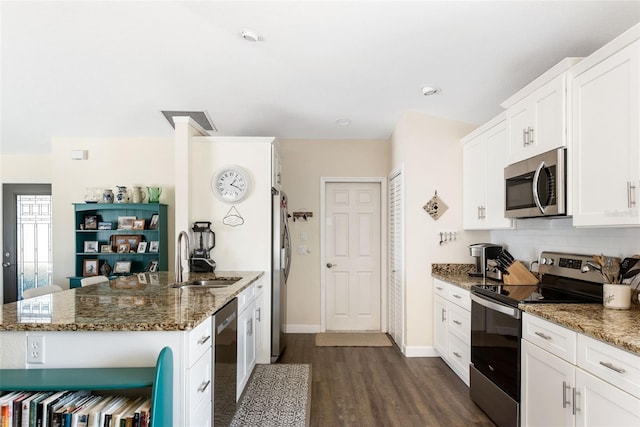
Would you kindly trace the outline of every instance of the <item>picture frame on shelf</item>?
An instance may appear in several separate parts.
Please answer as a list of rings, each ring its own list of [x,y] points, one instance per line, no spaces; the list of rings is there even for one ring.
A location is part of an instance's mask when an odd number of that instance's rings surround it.
[[[159,284],[159,275],[156,273],[152,273],[154,274],[149,274],[149,278],[150,284]]]
[[[98,230],[111,230],[113,225],[112,222],[98,222]]]
[[[128,243],[122,243],[118,245],[117,253],[122,254],[126,253],[130,253],[131,249],[130,244]]]
[[[98,219],[97,215],[85,215],[84,218],[84,230],[97,230],[98,228]]]
[[[136,216],[119,216],[118,219],[118,229],[121,230],[132,230],[134,222],[137,218]]]
[[[147,278],[145,273],[138,273],[137,278],[139,283],[142,284],[147,284]]]
[[[145,253],[146,251],[148,242],[146,241],[142,241],[138,243],[137,249],[137,253]]]
[[[98,259],[84,259],[83,262],[83,268],[82,273],[83,277],[97,276],[98,274]]]
[[[97,253],[98,251],[98,241],[84,241],[84,245],[83,252],[86,253]]]
[[[112,253],[112,246],[109,244],[103,244],[101,245],[100,246],[100,252],[103,253]]]
[[[159,214],[153,214],[150,221],[149,226],[149,230],[158,230],[159,224]]]
[[[158,271],[158,260],[156,259],[150,260],[145,270],[146,271],[154,273]]]
[[[159,241],[151,241],[149,242],[148,251],[150,253],[158,253],[159,251]]]
[[[145,228],[145,219],[135,219],[133,222],[132,226],[132,230],[144,230]]]
[[[125,243],[129,243],[130,247],[130,250],[137,250],[137,247],[140,242],[142,238],[139,234],[135,235],[134,233],[130,235],[113,235],[111,238],[111,242],[112,246],[117,248],[121,244]]]
[[[126,261],[120,260],[115,262],[114,267],[112,272],[115,274],[129,274],[131,271],[131,261]]]

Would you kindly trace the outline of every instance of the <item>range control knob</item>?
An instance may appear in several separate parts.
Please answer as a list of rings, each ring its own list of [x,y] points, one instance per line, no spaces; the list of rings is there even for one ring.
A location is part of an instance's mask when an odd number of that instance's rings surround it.
[[[550,266],[554,264],[554,260],[552,258],[548,258],[542,257],[540,261],[540,263],[544,265],[548,265]]]

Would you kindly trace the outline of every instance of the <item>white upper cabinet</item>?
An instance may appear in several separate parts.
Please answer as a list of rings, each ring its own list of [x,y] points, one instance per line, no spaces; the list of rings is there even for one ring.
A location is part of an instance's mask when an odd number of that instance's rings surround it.
[[[512,164],[551,150],[562,147],[567,145],[567,70],[580,60],[577,58],[566,58],[506,101],[500,105],[507,109],[506,113],[508,134],[508,153],[507,164]]]
[[[463,139],[463,229],[487,229],[508,228],[512,227],[512,220],[504,218],[505,187],[504,182],[504,169],[506,165],[507,151],[507,136],[506,125],[502,114],[474,131]]]
[[[577,65],[573,70],[572,96],[573,108],[572,124],[573,128],[572,162],[573,226],[617,226],[640,225],[640,212],[638,206],[638,188],[640,177],[640,70],[639,66],[640,46],[640,25],[637,25]]]

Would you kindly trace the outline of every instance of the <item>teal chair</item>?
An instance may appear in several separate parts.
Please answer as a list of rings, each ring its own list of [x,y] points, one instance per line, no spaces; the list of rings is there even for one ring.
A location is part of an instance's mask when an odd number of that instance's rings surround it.
[[[152,395],[152,416],[150,422],[150,427],[169,427],[173,425],[173,356],[171,348],[166,347],[161,350],[157,360]]]

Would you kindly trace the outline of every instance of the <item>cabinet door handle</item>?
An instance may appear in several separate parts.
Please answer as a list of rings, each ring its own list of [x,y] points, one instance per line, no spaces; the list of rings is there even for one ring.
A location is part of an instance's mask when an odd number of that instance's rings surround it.
[[[611,362],[608,362],[600,361],[599,364],[608,368],[618,373],[622,373],[621,374],[626,372],[625,369],[614,366]]]
[[[529,134],[529,141],[528,145],[534,143],[534,129],[531,127],[528,128]]]
[[[575,414],[580,411],[577,404],[577,398],[580,394],[575,387],[572,388],[573,402],[573,406],[572,411],[573,415],[577,415]]]
[[[446,321],[446,311],[443,307],[441,310],[441,319],[443,322]]]
[[[534,334],[546,340],[551,340],[552,338],[552,337],[545,334],[541,332],[535,332]]]
[[[477,219],[481,219],[481,208],[478,204],[477,209]]]
[[[456,320],[454,320],[453,323],[457,325],[462,325],[462,323],[460,321]]]
[[[461,358],[461,354],[457,353],[458,352],[453,352],[453,353],[456,357]]]
[[[628,181],[627,184],[628,205],[628,209],[636,206],[635,195],[636,186],[632,183],[634,182]]]
[[[562,394],[563,404],[563,408],[566,408],[571,402],[567,400],[567,389],[568,391],[571,387],[565,382],[567,381],[563,381],[563,389]]]
[[[526,147],[527,145],[528,131],[527,129],[523,129],[523,138],[522,136],[523,143],[523,147]]]
[[[207,342],[211,337],[211,335],[210,335],[201,338],[196,342],[200,345],[201,345]]]
[[[256,309],[256,319],[257,321],[261,321],[261,307]]]
[[[202,393],[207,389],[211,382],[209,379],[208,381],[207,381],[203,383],[198,387],[197,391]]]

